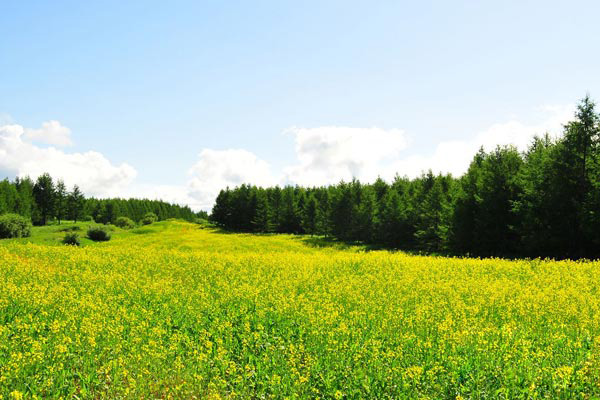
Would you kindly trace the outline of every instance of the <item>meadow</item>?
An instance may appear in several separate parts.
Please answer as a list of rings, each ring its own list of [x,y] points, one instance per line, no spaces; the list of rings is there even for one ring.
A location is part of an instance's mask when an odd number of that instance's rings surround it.
[[[126,232],[116,229],[110,243],[84,242],[82,248],[60,245],[61,233],[57,227],[36,228],[32,238],[0,241],[0,399],[42,398],[470,398],[596,398],[600,393],[600,263],[592,262],[450,258],[412,255],[336,245],[302,236],[231,234],[179,221],[164,221]]]

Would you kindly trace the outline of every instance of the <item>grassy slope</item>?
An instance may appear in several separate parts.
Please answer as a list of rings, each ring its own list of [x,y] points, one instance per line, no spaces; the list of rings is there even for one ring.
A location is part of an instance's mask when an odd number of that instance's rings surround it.
[[[167,221],[129,231],[115,230],[113,240],[80,248],[54,246],[62,235],[54,227],[36,228],[31,240],[0,241],[0,380],[0,395],[6,397],[33,396],[160,398],[225,397],[375,398],[534,397],[565,398],[595,396],[600,390],[600,263],[588,263],[457,259],[362,251],[361,247],[344,248],[316,238],[275,235],[228,234],[178,221]]]
[[[33,227],[31,236],[26,238],[0,240],[0,246],[12,243],[29,243],[53,246],[62,246],[62,240],[67,232],[74,232],[79,234],[81,241],[82,247],[103,245],[104,246],[119,245],[123,243],[130,243],[166,249],[173,249],[194,251],[237,252],[252,251],[279,252],[283,251],[306,252],[313,252],[317,248],[328,250],[332,249],[354,251],[365,250],[364,246],[350,246],[343,243],[328,240],[322,237],[301,236],[280,234],[244,234],[224,232],[218,229],[194,224],[178,220],[167,220],[129,230],[125,230],[111,225],[107,227],[111,232],[111,241],[107,243],[100,243],[89,240],[85,236],[88,228],[94,226],[107,226],[90,222],[81,222],[63,221],[60,225],[56,224],[39,227]],[[207,239],[206,233],[214,234]]]
[[[80,236],[82,247],[96,244],[85,237],[88,228],[94,226],[105,226],[91,222],[79,222],[75,223],[71,221],[64,221],[60,224],[55,224],[32,228],[32,233],[30,237],[16,239],[0,240],[0,245],[11,243],[29,243],[52,246],[62,245],[61,242],[66,233],[76,232]],[[110,225],[111,235],[118,237],[123,235],[127,232]]]

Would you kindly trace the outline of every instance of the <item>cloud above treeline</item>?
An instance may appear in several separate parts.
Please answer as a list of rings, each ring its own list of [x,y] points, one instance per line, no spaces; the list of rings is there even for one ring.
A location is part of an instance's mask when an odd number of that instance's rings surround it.
[[[203,150],[198,161],[190,171],[194,189],[190,193],[198,202],[197,206],[209,210],[219,190],[227,186],[232,187],[245,183],[266,186],[276,184],[296,184],[304,186],[317,186],[337,183],[341,180],[349,181],[354,177],[364,182],[372,182],[379,176],[390,182],[396,174],[413,178],[430,169],[435,173],[451,173],[457,177],[466,171],[473,157],[481,146],[488,151],[492,150],[498,145],[514,145],[521,151],[525,151],[535,135],[542,135],[547,132],[557,136],[562,130],[563,125],[573,117],[574,106],[541,107],[543,117],[540,123],[527,124],[514,119],[493,125],[467,139],[441,142],[428,154],[409,154],[411,136],[401,129],[363,128],[336,126],[326,126],[313,128],[293,127],[282,132],[293,137],[296,159],[280,171],[273,171],[266,161],[245,150]]]
[[[30,176],[34,178],[47,171],[54,177],[63,179],[68,186],[79,185],[86,194],[102,197],[109,196],[157,198],[176,203],[190,205],[194,210],[210,209],[220,189],[247,183],[263,186],[294,184],[305,186],[327,185],[354,178],[370,183],[379,176],[389,181],[396,175],[415,177],[428,170],[456,175],[464,173],[476,151],[482,146],[488,151],[499,145],[512,144],[524,151],[534,136],[548,132],[555,135],[561,132],[563,124],[573,117],[573,106],[541,107],[544,117],[540,123],[527,124],[515,119],[492,125],[466,139],[441,142],[428,154],[410,154],[411,135],[400,129],[364,128],[339,126],[305,127],[292,127],[284,130],[283,134],[294,138],[295,159],[279,171],[274,171],[267,161],[244,149],[202,149],[198,155],[198,160],[187,170],[187,185],[139,184],[135,182],[137,171],[127,163],[115,165],[102,154],[94,151],[71,153],[57,147],[72,145],[71,130],[56,121],[45,122],[40,129],[28,129],[16,124],[0,126],[0,174],[11,176]],[[53,146],[43,148],[38,142]]]
[[[26,129],[22,126],[15,124],[0,126],[0,174],[7,176],[29,176],[34,178],[46,172],[50,173],[54,177],[63,179],[68,186],[78,185],[87,195],[100,196],[118,193],[133,182],[137,174],[136,170],[131,166],[125,163],[114,165],[102,154],[94,151],[80,152],[66,152],[55,147],[42,147],[34,142],[51,143],[65,145],[71,144],[69,130],[56,121],[52,121],[43,124],[41,129],[37,130]]]

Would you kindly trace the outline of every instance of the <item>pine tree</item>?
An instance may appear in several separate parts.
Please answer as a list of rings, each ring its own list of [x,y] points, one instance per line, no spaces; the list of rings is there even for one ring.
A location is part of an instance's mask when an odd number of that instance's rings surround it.
[[[400,198],[396,190],[388,190],[382,199],[381,209],[378,223],[375,228],[375,236],[378,242],[390,247],[406,247],[406,241],[405,220],[400,207]]]
[[[253,203],[255,204],[255,208],[254,217],[252,221],[253,232],[270,232],[272,228],[270,222],[270,212],[269,205],[266,193],[264,190],[260,189],[253,194],[254,198]]]
[[[231,194],[229,188],[220,191],[215,201],[212,211],[211,216],[211,220],[215,223],[227,229],[231,229],[230,223],[231,215]]]
[[[59,225],[61,224],[61,221],[65,216],[67,209],[67,192],[65,184],[62,180],[58,180],[56,185],[55,192],[55,206],[54,213]]]
[[[308,197],[308,198],[304,205],[302,216],[302,227],[304,231],[308,234],[313,235],[317,232],[317,222],[318,204],[315,196],[312,192]]]
[[[16,208],[16,212],[21,215],[26,217],[31,218],[33,210],[34,204],[33,192],[34,182],[28,177],[23,178],[16,178],[15,182],[15,186],[17,190],[18,194],[17,204]]]
[[[53,181],[50,175],[45,172],[43,175],[39,176],[33,188],[33,195],[35,200],[36,210],[39,217],[38,221],[33,221],[46,226],[49,217],[53,215],[55,204],[55,189]]]
[[[76,184],[68,195],[67,200],[67,216],[76,223],[82,216],[85,203],[85,199],[78,186]]]

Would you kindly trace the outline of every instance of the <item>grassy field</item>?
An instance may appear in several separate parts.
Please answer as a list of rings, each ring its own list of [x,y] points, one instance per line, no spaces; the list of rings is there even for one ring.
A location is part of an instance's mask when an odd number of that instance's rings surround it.
[[[257,398],[596,398],[600,392],[600,263],[484,260],[417,256],[333,245],[306,237],[227,234],[183,222],[167,221],[130,231],[115,230],[111,242],[86,244],[80,248],[59,245],[63,233],[56,227],[36,228],[31,239],[0,240],[0,398]]]

